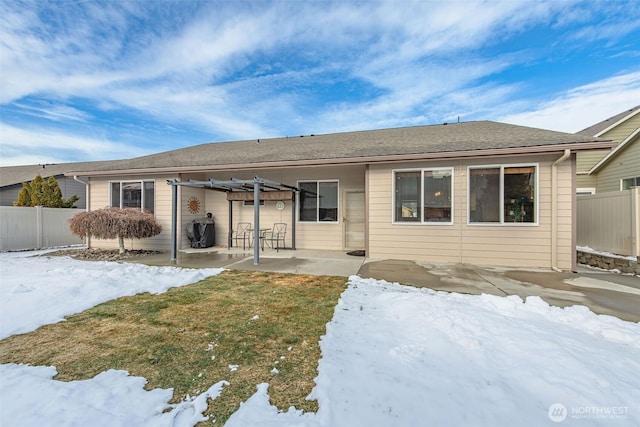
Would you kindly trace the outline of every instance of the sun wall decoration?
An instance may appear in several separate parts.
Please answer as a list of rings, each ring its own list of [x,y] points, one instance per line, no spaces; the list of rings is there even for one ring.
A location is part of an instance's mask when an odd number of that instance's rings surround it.
[[[194,196],[193,196],[188,199],[187,206],[189,212],[193,214],[195,214],[199,212],[200,208],[200,202],[198,198]]]

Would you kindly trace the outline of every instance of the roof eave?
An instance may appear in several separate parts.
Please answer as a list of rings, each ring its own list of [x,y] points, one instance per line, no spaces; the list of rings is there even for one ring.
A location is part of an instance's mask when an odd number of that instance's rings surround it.
[[[497,156],[536,154],[559,152],[567,149],[575,151],[609,148],[615,147],[615,143],[611,141],[594,141],[525,147],[500,148],[490,149],[408,154],[338,158],[331,158],[304,160],[263,162],[257,163],[239,163],[219,165],[175,166],[152,168],[138,168],[98,171],[68,172],[65,176],[88,176],[135,175],[153,175],[192,172],[238,170],[243,169],[269,169],[291,167],[330,166],[361,164],[369,164],[395,162],[423,160]]]

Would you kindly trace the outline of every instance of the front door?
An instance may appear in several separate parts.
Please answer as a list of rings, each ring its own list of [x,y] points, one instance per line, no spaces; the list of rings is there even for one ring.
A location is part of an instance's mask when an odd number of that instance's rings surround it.
[[[347,190],[344,195],[345,197],[345,214],[343,219],[344,225],[344,247],[348,250],[365,250],[365,194],[363,190],[351,191]]]

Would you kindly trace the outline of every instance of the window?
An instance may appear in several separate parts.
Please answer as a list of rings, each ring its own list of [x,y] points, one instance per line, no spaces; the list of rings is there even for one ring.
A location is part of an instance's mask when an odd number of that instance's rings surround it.
[[[537,223],[536,203],[537,166],[531,165],[519,166],[478,167],[469,168],[469,223],[508,224]]]
[[[631,178],[621,179],[621,190],[626,190],[631,189],[631,188],[640,186],[640,177],[635,177]]]
[[[452,224],[453,168],[439,168],[437,169],[428,169],[401,171],[394,171],[394,222],[433,223]]]
[[[297,183],[300,189],[299,206],[299,221],[304,222],[338,222],[338,181],[306,181]]]
[[[111,182],[111,207],[126,208],[142,208],[154,213],[154,203],[155,183],[152,181],[121,181],[119,182]]]
[[[254,206],[254,200],[244,200],[243,203],[243,207],[249,206],[252,207]],[[260,200],[259,203],[260,206],[264,206],[265,205],[265,201],[264,200]]]

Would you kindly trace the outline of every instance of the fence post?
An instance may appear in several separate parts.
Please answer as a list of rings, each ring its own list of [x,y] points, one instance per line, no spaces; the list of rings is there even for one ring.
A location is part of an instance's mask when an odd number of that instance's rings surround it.
[[[631,238],[632,254],[635,254],[636,258],[640,260],[640,187],[632,188],[631,195],[631,210],[632,208],[631,224],[632,234]]]
[[[40,249],[43,248],[43,206],[36,206],[36,245],[36,249]]]

